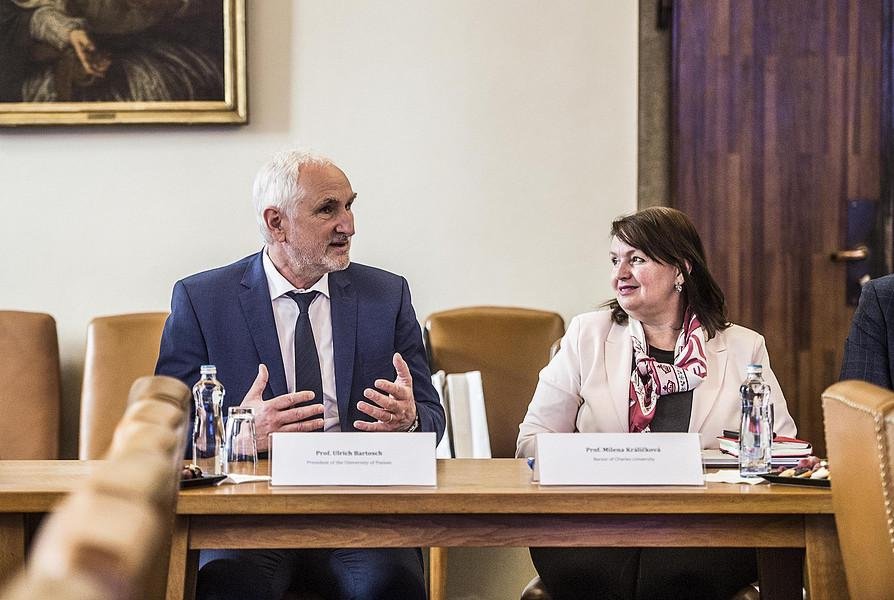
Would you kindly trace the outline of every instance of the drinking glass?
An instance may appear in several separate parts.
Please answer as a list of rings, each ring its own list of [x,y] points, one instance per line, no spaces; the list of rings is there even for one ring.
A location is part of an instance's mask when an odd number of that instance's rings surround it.
[[[233,474],[256,475],[258,457],[253,408],[237,407],[229,407],[226,424],[226,474]]]

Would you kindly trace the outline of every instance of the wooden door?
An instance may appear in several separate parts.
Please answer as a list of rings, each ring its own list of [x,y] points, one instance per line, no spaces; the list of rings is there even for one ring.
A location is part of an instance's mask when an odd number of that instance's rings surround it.
[[[846,245],[848,204],[860,200],[877,207],[880,193],[880,112],[883,0],[678,0],[673,4],[671,133],[672,139],[672,204],[691,216],[703,238],[711,269],[726,294],[730,319],[765,335],[771,360],[801,435],[813,441],[819,454],[825,452],[820,394],[837,379],[853,307],[846,302],[845,263],[832,261],[829,256]]]

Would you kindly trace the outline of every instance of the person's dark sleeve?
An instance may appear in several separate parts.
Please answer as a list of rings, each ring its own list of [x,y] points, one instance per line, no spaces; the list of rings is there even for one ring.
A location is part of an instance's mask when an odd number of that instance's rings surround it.
[[[419,325],[411,301],[410,291],[406,280],[402,278],[402,298],[395,331],[395,348],[408,364],[413,380],[413,389],[420,426],[418,431],[435,432],[438,442],[444,434],[446,419],[436,391],[431,381],[431,375]]]
[[[892,390],[888,344],[888,327],[877,289],[873,282],[869,282],[863,288],[858,306],[853,319],[850,331],[845,343],[844,357],[840,376],[840,380],[853,379],[866,381]]]
[[[166,321],[162,335],[159,356],[155,371],[157,375],[165,375],[173,377],[181,381],[190,388],[199,380],[200,366],[209,363],[206,347],[196,314],[186,289],[182,282],[177,282],[172,293],[171,313]],[[187,438],[186,458],[191,458],[191,444],[194,416],[194,410],[190,404]]]
[[[197,317],[188,293],[182,282],[178,282],[173,289],[171,304],[171,313],[166,321],[161,340],[159,358],[156,367],[156,374],[170,376],[178,379],[190,387],[198,381],[200,366],[208,363],[207,349]]]

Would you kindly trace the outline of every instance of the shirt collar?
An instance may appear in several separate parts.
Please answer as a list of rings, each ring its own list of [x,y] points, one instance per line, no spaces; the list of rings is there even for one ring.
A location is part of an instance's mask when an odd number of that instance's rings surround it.
[[[300,290],[294,287],[277,269],[270,258],[266,246],[262,253],[262,261],[269,289],[271,300],[274,300],[290,292],[297,291],[301,292],[312,291],[318,291],[329,298],[328,272],[325,274],[309,288]]]

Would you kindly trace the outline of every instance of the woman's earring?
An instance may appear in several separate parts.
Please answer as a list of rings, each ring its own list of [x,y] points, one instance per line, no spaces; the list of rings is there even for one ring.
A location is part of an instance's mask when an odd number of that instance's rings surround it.
[[[677,293],[681,293],[683,288],[682,284],[678,282],[674,284],[674,288]]]

